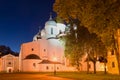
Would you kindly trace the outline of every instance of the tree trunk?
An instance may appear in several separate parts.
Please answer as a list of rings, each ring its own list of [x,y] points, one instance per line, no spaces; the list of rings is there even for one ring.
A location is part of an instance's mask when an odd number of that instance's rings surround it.
[[[89,60],[89,55],[88,53],[87,60],[87,75],[89,72],[89,67],[90,69]]]
[[[106,74],[107,73],[106,68],[106,62],[104,62],[104,73]]]
[[[120,62],[119,59],[120,61],[119,57],[119,53],[117,49],[115,47],[115,51],[117,60],[119,73],[120,76]]]
[[[120,62],[119,59],[120,61],[119,56],[120,56],[119,53],[119,49],[118,40],[115,39],[115,35],[113,36],[114,42],[114,48],[117,60],[118,66],[119,76],[120,74]]]
[[[94,66],[94,74],[96,74],[96,61],[93,62]]]

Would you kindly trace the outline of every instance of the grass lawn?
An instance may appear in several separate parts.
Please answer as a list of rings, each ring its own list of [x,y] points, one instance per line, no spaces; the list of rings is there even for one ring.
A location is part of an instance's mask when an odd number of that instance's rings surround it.
[[[92,74],[88,74],[85,72],[64,72],[62,73],[61,71],[59,74],[58,72],[56,76],[67,78],[73,79],[76,80],[120,80],[120,75],[104,74],[103,72],[95,73],[97,74],[90,73]]]
[[[120,80],[120,76],[119,75],[105,74],[101,72],[96,74],[88,74],[85,72],[57,72],[56,77],[71,78],[69,79],[78,80]],[[49,73],[9,73],[11,74],[7,73],[0,73],[0,80],[49,80],[51,79],[49,78],[54,76],[53,72]],[[51,80],[55,80],[57,79],[53,79]],[[48,77],[45,79],[43,78]],[[44,76],[45,75],[47,76]]]

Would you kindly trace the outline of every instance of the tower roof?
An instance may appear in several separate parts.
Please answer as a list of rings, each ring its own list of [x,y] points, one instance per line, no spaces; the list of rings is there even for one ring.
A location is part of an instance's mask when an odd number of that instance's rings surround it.
[[[50,14],[50,18],[49,19],[45,24],[45,25],[49,25],[56,26],[56,22],[53,20],[52,15],[53,14]]]

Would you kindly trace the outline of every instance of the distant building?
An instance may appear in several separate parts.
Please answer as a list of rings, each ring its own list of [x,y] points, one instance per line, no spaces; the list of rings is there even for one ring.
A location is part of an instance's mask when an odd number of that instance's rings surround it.
[[[18,72],[19,70],[19,57],[20,56],[16,55],[9,53],[10,54],[2,55],[0,57],[0,72]],[[1,54],[2,54],[2,53],[1,52]]]
[[[120,60],[120,28],[117,32],[116,36],[116,40],[118,45],[118,48],[117,48],[119,52],[118,51],[118,55],[115,50],[111,49],[108,51],[108,58],[107,56],[108,61],[107,65],[108,71],[108,73],[115,74],[119,74],[119,70]]]

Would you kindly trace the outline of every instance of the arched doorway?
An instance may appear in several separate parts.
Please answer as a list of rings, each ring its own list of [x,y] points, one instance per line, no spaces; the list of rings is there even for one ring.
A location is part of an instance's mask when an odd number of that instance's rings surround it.
[[[7,73],[9,73],[13,72],[13,68],[11,67],[7,67]]]

